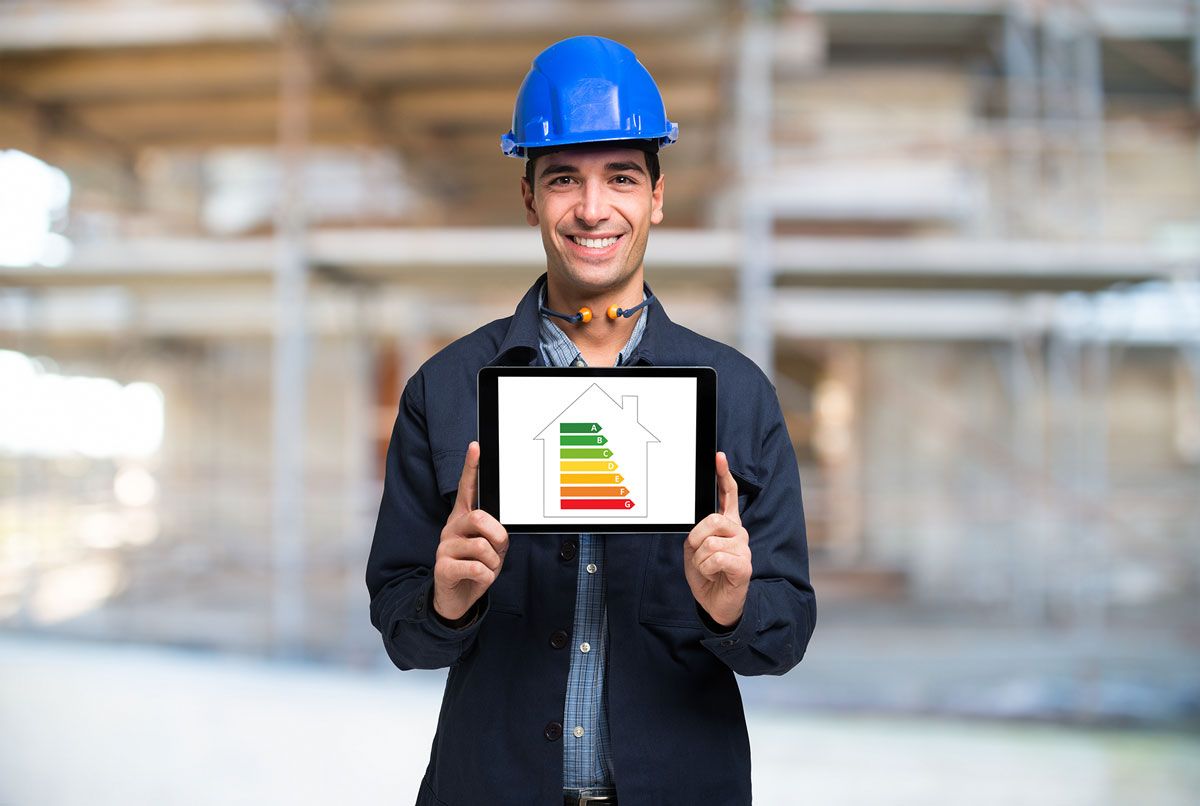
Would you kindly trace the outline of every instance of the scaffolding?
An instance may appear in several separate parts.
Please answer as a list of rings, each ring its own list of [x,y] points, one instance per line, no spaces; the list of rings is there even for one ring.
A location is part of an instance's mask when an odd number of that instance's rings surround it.
[[[1064,616],[1082,630],[1103,631],[1113,609],[1111,582],[1121,541],[1149,539],[1112,506],[1110,389],[1130,350],[1149,344],[1174,351],[1195,400],[1200,400],[1200,240],[1113,239],[1111,155],[1130,135],[1112,123],[1105,58],[1115,52],[1186,95],[1193,177],[1200,178],[1200,4],[1176,2],[820,0],[790,2],[617,4],[624,15],[583,2],[464,3],[437,14],[418,2],[268,4],[232,1],[200,26],[181,25],[177,9],[136,3],[67,17],[56,2],[0,8],[0,141],[118,176],[119,236],[82,239],[65,265],[0,267],[0,333],[9,345],[36,352],[49,342],[109,335],[161,344],[210,343],[223,338],[270,344],[270,552],[245,554],[270,570],[269,643],[282,656],[311,653],[312,578],[333,566],[350,622],[362,592],[358,568],[377,496],[380,422],[389,413],[377,366],[392,359],[403,378],[432,350],[485,321],[511,313],[510,297],[544,260],[536,238],[511,222],[513,176],[494,146],[515,85],[536,47],[585,23],[634,43],[684,121],[682,141],[664,156],[671,196],[686,226],[655,230],[646,259],[654,286],[679,320],[740,347],[771,379],[796,423],[816,421],[813,376],[849,393],[859,415],[871,403],[866,352],[875,344],[984,345],[1008,411],[1003,437],[962,422],[964,474],[1001,480],[1016,536],[1001,548],[986,528],[964,538],[965,597],[999,556],[1004,584],[990,593],[1028,625]],[[282,190],[272,224],[230,237],[151,223],[148,172],[174,150],[202,150],[237,143],[273,151]],[[817,556],[831,578],[867,569],[916,574],[880,545],[866,490],[865,433],[855,433],[836,462],[802,450]],[[398,159],[423,203],[401,221],[321,219],[305,176],[314,152],[330,145],[379,148]],[[347,473],[338,479],[341,544],[329,555],[314,545],[321,529],[304,516],[314,486],[309,445],[315,343],[346,344]],[[912,70],[915,95],[945,93],[949,134],[929,135],[892,106],[900,133],[876,131],[869,107],[857,118],[827,100]],[[1161,332],[1115,325],[1105,310],[1150,288],[1175,301]],[[916,412],[939,406],[916,381],[887,376],[888,398]],[[818,102],[804,95],[833,75]],[[1080,574],[1057,575],[1067,554]],[[726,317],[727,295],[736,295],[737,317]],[[203,162],[185,162],[203,186]],[[861,106],[890,102],[873,94]],[[860,140],[838,138],[865,127]]]

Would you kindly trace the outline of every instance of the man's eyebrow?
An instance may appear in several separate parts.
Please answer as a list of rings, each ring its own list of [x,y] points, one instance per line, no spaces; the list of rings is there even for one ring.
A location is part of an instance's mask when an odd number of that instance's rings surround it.
[[[624,161],[622,162],[616,162],[608,163],[606,167],[609,172],[632,172],[639,173],[645,176],[646,172],[644,168],[635,162]]]
[[[579,174],[578,168],[568,164],[559,164],[551,163],[538,174],[540,179],[552,174]]]
[[[632,172],[646,176],[646,170],[636,162],[625,161],[607,163],[606,170],[611,173],[616,172]],[[577,175],[580,171],[575,166],[563,163],[550,163],[539,174],[539,179],[550,175],[563,174]]]

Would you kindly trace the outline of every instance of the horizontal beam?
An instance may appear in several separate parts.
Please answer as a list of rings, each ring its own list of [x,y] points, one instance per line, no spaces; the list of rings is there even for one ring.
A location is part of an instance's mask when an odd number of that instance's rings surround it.
[[[724,28],[735,4],[711,0],[657,0],[651,4],[635,0],[548,2],[544,0],[466,0],[432,3],[421,0],[376,0],[372,2],[330,3],[328,15],[318,21],[321,31],[330,37],[375,42],[436,38],[453,41],[537,36],[546,42],[584,30],[621,39],[640,35],[658,37],[665,31],[678,32]],[[170,3],[126,2],[95,3],[63,0],[40,0],[26,3],[0,3],[0,52],[141,47],[229,42],[262,42],[276,39],[279,25],[269,4],[257,0],[176,0]],[[1098,29],[1107,37],[1126,38],[1184,39],[1190,37],[1190,0],[1093,0],[1087,6]],[[797,11],[818,15],[1001,16],[1011,4],[1003,0],[791,0]]]
[[[68,107],[72,115],[90,128],[120,141],[141,145],[184,144],[256,141],[273,144],[278,138],[278,94],[260,89],[256,92],[238,92],[223,97],[132,99],[81,102]],[[407,131],[448,127],[490,127],[498,137],[511,121],[514,87],[459,86],[402,89],[382,94],[377,98],[377,118],[383,134],[394,129],[400,142]],[[346,92],[318,88],[310,99],[312,138],[317,141],[356,139],[366,142],[378,141],[381,129],[368,126],[359,99]],[[692,79],[661,83],[670,117],[686,121],[711,118],[718,112],[719,100],[713,81]]]
[[[728,13],[728,4],[721,0],[610,0],[600,3],[589,0],[507,0],[499,4],[493,0],[457,0],[453,2],[428,2],[424,0],[374,0],[370,2],[332,3],[325,26],[333,35],[375,40],[398,38],[444,37],[452,39],[507,36],[551,35],[557,38],[584,31],[619,38],[638,32],[653,36],[718,25]]]
[[[1083,341],[1095,341],[1129,345],[1172,346],[1200,344],[1200,324],[1184,304],[1174,304],[1175,289],[1165,286],[1126,293],[1104,291],[1081,299],[1046,293],[1017,294],[992,292],[816,289],[777,291],[773,296],[772,324],[777,338],[802,340],[866,340],[1007,341],[1051,334]]]
[[[385,85],[422,82],[441,84],[499,84],[513,88],[522,80],[536,54],[548,43],[535,35],[525,39],[505,39],[480,42],[467,40],[435,41],[416,40],[365,44],[352,39],[325,36],[322,46],[357,79],[372,85]],[[722,31],[715,29],[691,33],[672,33],[670,38],[662,36],[626,38],[621,41],[633,50],[660,83],[665,79],[682,79],[720,72],[730,54]]]
[[[277,89],[280,79],[279,45],[271,43],[218,43],[204,46],[189,45],[139,49],[79,50],[49,53],[0,53],[0,81],[21,87],[22,91],[44,102],[70,103],[81,100],[105,100],[151,97],[175,98]]]
[[[173,2],[169,3],[125,2],[96,3],[59,0],[39,0],[38,2],[0,4],[0,51],[54,50],[72,48],[109,48],[206,42],[230,42],[263,41],[276,37],[277,23],[267,4],[253,0],[225,0],[221,2]]]
[[[997,14],[1002,12],[1008,0],[791,0],[791,5],[797,9],[818,14],[858,14],[881,13],[924,15],[964,15]]]
[[[1087,285],[1193,275],[1200,267],[1200,252],[1168,255],[1141,244],[1022,242],[949,239],[776,237],[771,246],[776,275],[784,282],[818,278],[835,283],[980,280],[1015,282],[1033,287],[1050,280]],[[426,274],[489,272],[500,267],[525,270],[545,264],[541,241],[531,228],[491,228],[395,229],[317,229],[308,238],[313,265],[332,267],[345,274],[380,281],[418,279]],[[220,240],[208,238],[147,238],[78,245],[71,260],[61,268],[0,267],[0,282],[10,285],[35,285],[68,282],[91,284],[133,279],[169,281],[174,278],[219,280],[270,275],[276,242],[268,237]],[[737,232],[724,230],[657,229],[649,240],[646,262],[650,272],[703,272],[730,277],[737,266],[741,247]]]
[[[1118,281],[1171,276],[1181,270],[1195,271],[1200,263],[1200,255],[1193,252],[1180,257],[1168,256],[1144,245],[1120,243],[1010,241],[942,239],[859,239],[779,238],[774,250],[778,274],[805,274],[825,270],[848,275],[858,274],[907,276],[922,276],[931,278],[972,277],[1012,278],[1030,280],[1052,277]]]
[[[277,89],[280,71],[279,44],[265,43],[225,43],[132,49],[78,50],[64,52],[0,53],[0,82],[12,85],[38,100],[60,102],[218,97]],[[458,41],[444,42],[416,40],[400,43],[372,44],[322,35],[318,51],[333,59],[342,78],[370,93],[433,84],[452,94],[464,87],[503,86],[511,95],[527,71],[532,59],[546,43],[538,39],[486,42]],[[627,41],[660,82],[689,81],[706,75],[713,81],[727,58],[721,32],[714,30],[667,39]]]
[[[544,0],[459,0],[435,3],[424,0],[361,1],[328,3],[328,13],[315,24],[331,36],[373,41],[434,37],[462,39],[541,35],[548,43],[581,30],[620,38],[636,33],[650,35],[719,26],[728,8],[718,0],[656,0],[652,3],[630,0],[551,2]],[[269,3],[256,0],[176,0],[171,3],[130,1],[97,3],[62,0],[40,0],[21,4],[0,3],[0,51],[20,51],[158,46],[215,42],[247,42],[271,40],[277,37],[279,24]]]
[[[1075,0],[1064,4],[1069,8],[1078,7],[1087,17],[1088,22],[1103,38],[1124,39],[1189,39],[1193,0]],[[791,5],[799,11],[833,17],[837,16],[930,18],[953,17],[1000,17],[1015,7],[1011,0],[791,0]],[[1044,11],[1055,12],[1055,4],[1027,2],[1025,12],[1034,22]]]
[[[1052,333],[1070,338],[1129,345],[1168,346],[1200,343],[1200,330],[1181,307],[1164,305],[1166,291],[1125,295],[1101,294],[1079,301],[1048,293],[1018,294],[993,292],[807,289],[778,291],[772,295],[770,321],[774,337],[785,341],[898,340],[1008,342]],[[149,289],[108,288],[40,290],[35,296],[0,292],[0,334],[95,338],[166,337],[222,340],[271,337],[272,319],[261,314],[273,304],[269,285],[250,288],[160,287]],[[464,296],[460,288],[385,287],[372,292],[368,298],[327,286],[316,286],[309,300],[306,333],[323,338],[357,336],[364,332],[378,337],[401,336],[447,341],[490,321],[510,314],[534,275],[528,272]],[[726,302],[720,288],[707,284],[700,288],[650,279],[673,320],[728,343],[737,337],[735,325],[723,314]],[[1153,309],[1165,314],[1148,317],[1138,313]]]

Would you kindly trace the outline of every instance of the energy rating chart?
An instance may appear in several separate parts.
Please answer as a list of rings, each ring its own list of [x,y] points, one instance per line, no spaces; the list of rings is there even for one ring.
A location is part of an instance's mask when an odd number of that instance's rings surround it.
[[[603,427],[597,422],[560,422],[560,507],[565,510],[627,510],[633,508],[634,502],[628,498],[629,488],[620,485],[624,478],[618,471],[619,465],[614,459],[613,449],[606,447],[608,440],[601,432]]]
[[[503,523],[551,525],[626,525],[695,522],[695,442],[696,382],[695,378],[553,376],[499,377],[497,387],[499,511]]]
[[[543,445],[543,515],[548,518],[607,516],[626,518],[646,517],[649,494],[650,445],[661,442],[639,418],[639,397],[635,395],[610,396],[599,384],[593,382],[532,438]]]

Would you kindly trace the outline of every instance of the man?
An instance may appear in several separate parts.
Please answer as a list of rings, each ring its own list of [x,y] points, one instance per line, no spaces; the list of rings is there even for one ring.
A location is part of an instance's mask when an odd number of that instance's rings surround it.
[[[501,139],[506,154],[528,158],[521,188],[528,223],[540,228],[548,269],[526,293],[513,314],[459,339],[423,364],[405,386],[387,457],[385,485],[367,573],[372,619],[393,662],[401,669],[450,667],[437,732],[417,804],[669,804],[750,804],[749,743],[735,674],[783,674],[801,660],[813,630],[815,615],[796,459],[773,387],[763,373],[738,351],[672,323],[644,281],[642,262],[650,227],[663,219],[664,187],[656,151],[677,136],[652,79],[628,48],[599,37],[575,37],[539,54],[519,93],[512,131]],[[483,365],[710,365],[718,371],[718,510],[688,534],[510,535],[491,515],[477,508],[476,374]]]

